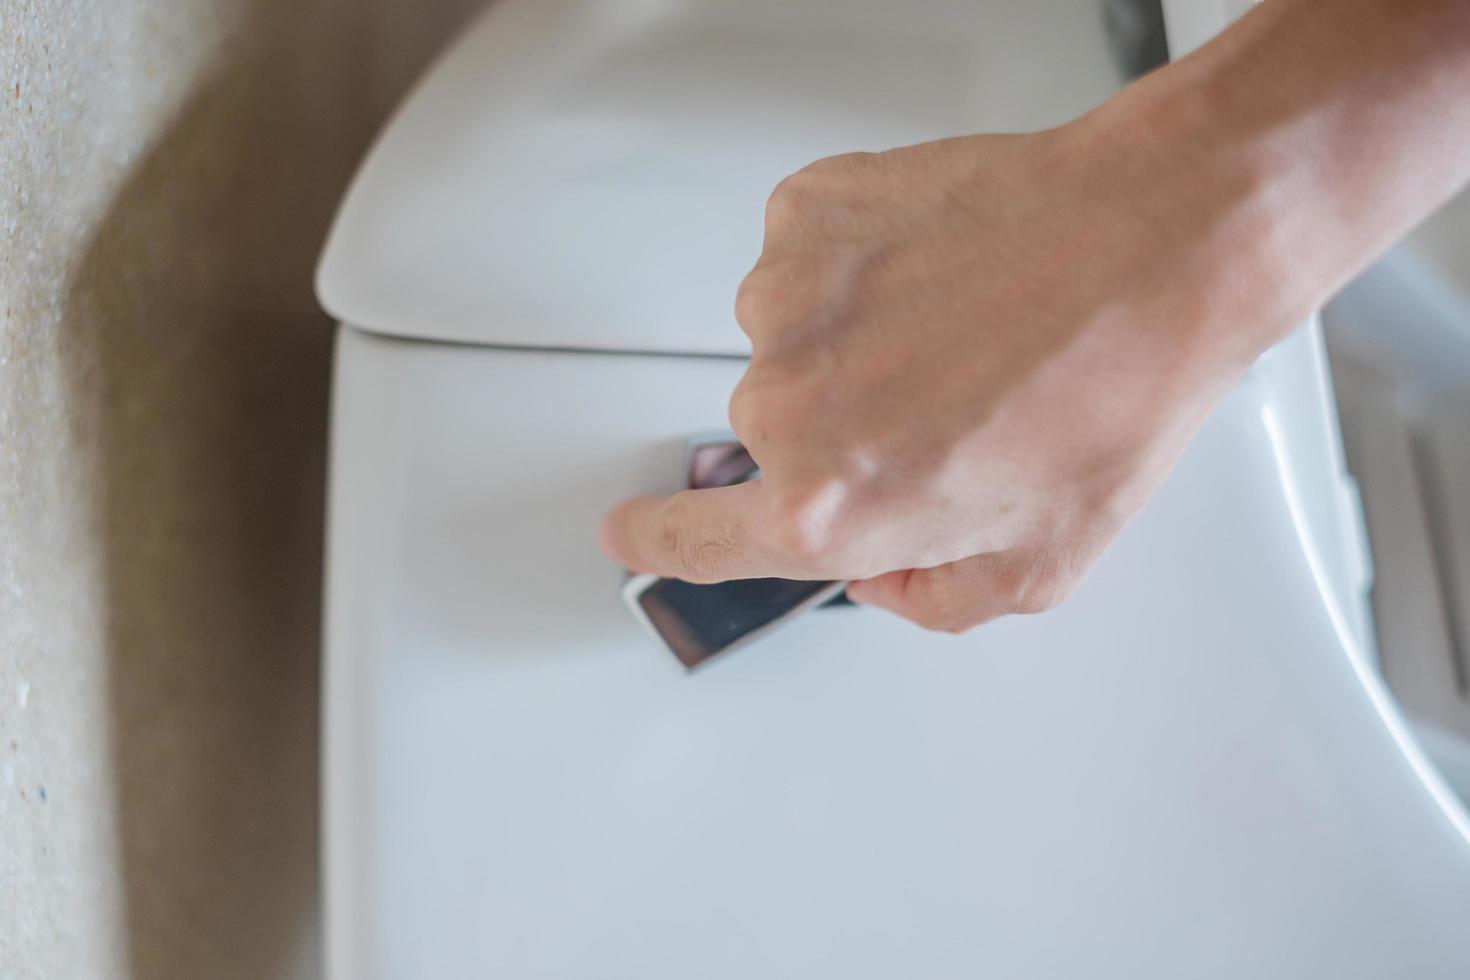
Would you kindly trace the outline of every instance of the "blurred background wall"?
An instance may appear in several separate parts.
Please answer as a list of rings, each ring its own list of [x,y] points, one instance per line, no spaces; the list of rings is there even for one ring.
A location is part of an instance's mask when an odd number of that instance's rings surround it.
[[[339,194],[378,123],[425,61],[479,3],[468,0],[0,0],[0,561],[0,978],[257,978],[315,976],[317,615],[330,331],[311,294],[311,268]]]

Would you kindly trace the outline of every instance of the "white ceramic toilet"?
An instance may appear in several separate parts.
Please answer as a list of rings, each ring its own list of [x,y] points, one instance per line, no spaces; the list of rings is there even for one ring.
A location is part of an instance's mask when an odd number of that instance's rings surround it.
[[[1034,977],[1470,978],[1470,820],[1411,738],[1368,653],[1367,560],[1355,495],[1343,467],[1319,330],[1314,322],[1265,357],[1209,421],[1175,473],[1067,604],[1046,615],[1005,619],[962,636],[932,634],[872,609],[819,609],[758,643],[689,675],[630,616],[594,536],[600,512],[625,494],[678,488],[685,437],[720,428],[747,346],[730,313],[735,287],[759,252],[764,197],[781,176],[820,156],[968,132],[1041,128],[1081,113],[1120,86],[1095,6],[1062,0],[499,0],[434,68],[374,147],[344,202],[319,272],[321,302],[340,320],[333,414],[326,615],[325,831],[328,971],[334,979],[694,980]],[[1221,27],[1238,4],[1171,4],[1170,46],[1181,51]]]

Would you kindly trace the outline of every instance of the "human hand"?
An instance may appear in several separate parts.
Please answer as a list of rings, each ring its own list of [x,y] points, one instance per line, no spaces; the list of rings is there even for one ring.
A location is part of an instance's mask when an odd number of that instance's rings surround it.
[[[1151,199],[1160,190],[1114,138],[1095,144],[1083,133],[1065,130],[1032,135],[973,137],[820,161],[781,183],[768,204],[764,253],[737,295],[737,318],[752,340],[753,360],[730,402],[731,426],[762,468],[762,479],[744,486],[630,500],[608,515],[603,536],[607,551],[630,568],[701,582],[761,576],[849,580],[853,600],[883,606],[930,628],[958,630],[1006,613],[1048,609],[1066,595],[1134,511],[1160,483],[1213,401],[1247,361],[1194,326],[1199,291],[1182,280],[1205,260],[1181,228],[1163,235],[1164,216]],[[1117,157],[1115,175],[1098,172],[1110,152]]]
[[[1037,134],[968,137],[819,161],[780,184],[768,203],[764,252],[739,291],[735,315],[752,341],[752,360],[730,403],[731,425],[762,469],[762,479],[739,486],[628,500],[607,515],[602,534],[604,550],[630,568],[700,582],[765,576],[850,580],[849,595],[933,628],[960,630],[1005,613],[1045,610],[1062,599],[1163,479],[1214,402],[1259,354],[1470,175],[1464,135],[1470,121],[1470,17],[1449,0],[1359,0],[1354,15],[1324,24],[1305,0],[1260,5],[1217,40],[1067,126]]]

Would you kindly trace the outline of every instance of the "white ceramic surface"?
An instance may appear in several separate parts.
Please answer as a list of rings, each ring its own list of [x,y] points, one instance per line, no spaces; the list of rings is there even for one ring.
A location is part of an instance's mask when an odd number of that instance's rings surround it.
[[[1315,324],[1270,355],[1217,412],[1170,481],[1063,609],[954,637],[930,634],[872,610],[821,611],[691,677],[636,626],[594,541],[600,510],[623,494],[679,486],[684,437],[726,426],[725,401],[744,364],[737,358],[587,352],[569,348],[739,354],[747,349],[729,314],[734,287],[758,250],[762,201],[777,177],[819,155],[971,131],[1057,123],[1104,97],[1114,84],[1095,7],[1064,3],[711,0],[500,0],[429,77],[364,164],[335,228],[318,278],[325,305],[357,327],[341,331],[334,402],[326,615],[325,846],[328,963],[332,977],[699,978],[1470,976],[1470,846],[1465,815],[1422,761],[1354,637],[1364,571]],[[1234,3],[1211,0],[1178,20],[1190,44]],[[422,343],[422,339],[561,349],[557,352]]]
[[[1224,403],[1172,477],[1068,604],[1045,616],[1003,620],[962,637],[930,634],[874,610],[822,611],[690,676],[630,618],[619,597],[621,573],[597,555],[593,534],[602,506],[623,494],[678,486],[684,436],[719,427],[740,361],[476,349],[382,339],[347,329],[340,335],[333,444],[326,658],[328,938],[333,977],[706,978],[795,977],[1467,977],[1470,967],[1470,850],[1463,816],[1409,746],[1375,676],[1349,653],[1350,633],[1328,603],[1276,455],[1282,444],[1257,378]]]

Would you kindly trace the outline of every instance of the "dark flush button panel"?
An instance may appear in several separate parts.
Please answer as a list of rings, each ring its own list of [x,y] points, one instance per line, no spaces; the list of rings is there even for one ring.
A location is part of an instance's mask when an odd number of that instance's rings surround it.
[[[634,575],[625,583],[624,597],[635,616],[661,640],[686,668],[692,669],[725,652],[760,637],[807,610],[820,605],[850,605],[843,591],[845,582],[801,581],[771,578],[740,580],[708,585],[651,575]],[[735,485],[759,477],[759,468],[742,445],[727,436],[691,440],[688,455],[688,486],[693,490]]]

